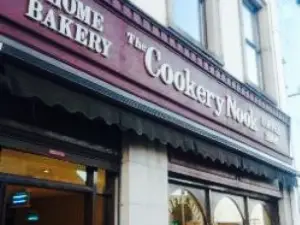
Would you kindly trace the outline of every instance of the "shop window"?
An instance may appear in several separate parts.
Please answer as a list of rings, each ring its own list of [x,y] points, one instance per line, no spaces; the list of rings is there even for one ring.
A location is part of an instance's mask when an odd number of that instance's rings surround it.
[[[35,178],[62,182],[85,185],[86,175],[85,166],[51,158],[46,157],[38,155],[16,151],[8,149],[1,149],[0,154],[0,172],[4,173],[30,177]]]
[[[218,203],[214,211],[214,225],[241,225],[243,224],[243,220],[242,215],[240,212],[240,211],[234,201],[227,197],[223,197]]]
[[[99,194],[104,192],[106,183],[106,171],[102,169],[98,169],[98,170],[94,172],[94,182],[97,189],[97,193]],[[76,172],[76,174],[80,177],[81,181],[85,182],[87,177],[87,172],[83,169],[77,169]]]
[[[181,189],[178,189],[172,193],[169,197],[169,224],[172,225],[205,225],[205,219],[203,211],[203,209],[200,204],[194,196],[189,192],[185,190]]]
[[[257,204],[253,209],[250,215],[250,225],[272,225],[270,217],[268,213],[265,209],[261,204]]]
[[[172,28],[180,34],[191,41],[202,46],[205,46],[205,16],[204,18],[205,12],[205,7],[204,0],[169,0],[169,20],[171,28]]]
[[[256,0],[244,0],[242,7],[243,28],[244,38],[244,51],[245,65],[247,81],[248,82],[253,85],[260,88],[263,86],[262,71],[262,66],[261,51],[259,37],[259,30],[258,13],[260,8],[255,5],[254,2]]]

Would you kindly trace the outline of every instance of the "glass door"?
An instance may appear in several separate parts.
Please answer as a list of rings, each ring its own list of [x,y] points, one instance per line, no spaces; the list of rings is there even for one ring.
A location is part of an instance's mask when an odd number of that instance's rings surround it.
[[[114,220],[114,186],[115,176],[102,169],[78,164],[66,160],[61,160],[40,155],[9,149],[1,149],[0,154],[0,224],[7,225],[30,225],[30,224],[43,225],[112,225]]]
[[[84,225],[84,194],[79,192],[75,192],[41,188],[21,185],[7,185],[5,195],[5,214],[4,225],[28,225],[32,224],[43,225]]]

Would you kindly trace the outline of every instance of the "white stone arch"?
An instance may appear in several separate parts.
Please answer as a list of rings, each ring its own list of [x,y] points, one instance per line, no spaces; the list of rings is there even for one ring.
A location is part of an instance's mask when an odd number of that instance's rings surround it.
[[[216,225],[228,224],[237,225],[243,225],[243,217],[241,211],[235,201],[229,197],[225,196],[218,202],[215,208],[213,215],[213,223]]]
[[[191,192],[185,189],[175,189],[177,190],[173,191],[169,197],[169,224],[178,225],[207,225],[204,210],[201,204],[195,197]]]
[[[271,219],[269,214],[265,207],[261,204],[259,203],[257,204],[256,204],[250,213],[250,215],[249,219],[250,225],[272,225]]]

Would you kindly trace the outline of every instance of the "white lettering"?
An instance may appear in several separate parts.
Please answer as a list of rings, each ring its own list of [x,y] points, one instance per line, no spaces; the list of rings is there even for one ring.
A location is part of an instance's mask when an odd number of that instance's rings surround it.
[[[209,108],[213,107],[211,105],[211,99],[214,99],[215,97],[214,93],[211,92],[207,90],[207,97],[205,105]]]
[[[61,14],[60,15],[60,20],[59,33],[60,33],[65,36],[71,38],[69,39],[73,39],[72,33],[71,31],[71,27],[70,27],[73,22],[74,21],[65,16]]]
[[[55,18],[55,15],[53,9],[49,9],[49,10],[46,16],[42,22],[42,24],[50,28],[55,31],[57,31],[57,26]]]
[[[77,1],[77,12],[75,16],[75,18],[76,18],[81,21],[87,24],[88,25],[92,24],[91,23],[91,8],[89,6],[85,6],[81,1]]]
[[[89,42],[88,47],[92,50],[96,51],[97,53],[101,53],[102,50],[101,45],[101,37],[97,34],[96,33],[91,31],[89,37]]]
[[[184,76],[182,72],[177,71],[176,73],[175,71],[174,78],[174,86],[177,91],[183,92],[185,88],[185,80]]]
[[[104,18],[100,13],[96,12],[93,13],[92,26],[93,28],[101,32],[103,32],[104,28],[103,24],[104,22]]]
[[[195,100],[197,100],[196,94],[195,93],[196,83],[190,79],[190,71],[188,69],[184,69],[183,71],[184,73],[186,82],[185,83],[186,85],[184,94]]]
[[[201,104],[205,104],[206,102],[207,97],[207,93],[206,91],[202,86],[198,85],[196,89],[196,93],[197,99]]]
[[[61,9],[61,0],[48,0],[48,2],[54,6],[55,6]]]
[[[103,49],[101,54],[105,57],[107,58],[108,56],[110,47],[112,46],[112,42],[102,37],[101,36],[102,40],[102,49]]]
[[[216,110],[214,110],[214,115],[216,116],[220,116],[220,115],[222,111],[225,100],[222,98],[218,96],[215,96],[216,108]]]
[[[88,37],[89,32],[88,29],[83,26],[79,25],[81,24],[76,24],[76,29],[75,40],[79,43],[85,46],[87,46],[88,40],[87,35]]]
[[[129,32],[127,32],[128,43],[131,45],[135,44],[134,43],[135,35]]]
[[[95,52],[100,54],[104,57],[108,57],[112,42],[103,37],[99,33],[99,31],[103,31],[103,24],[104,20],[103,16],[99,13],[94,11],[88,6],[84,5],[80,0],[45,0],[43,1],[39,0],[29,0],[28,6],[28,10],[25,15],[28,17],[33,19],[51,30],[56,31],[60,34],[66,37],[71,39]],[[43,4],[44,1],[51,5],[59,9],[63,9],[65,13],[72,15],[75,18],[97,30],[95,32],[83,25],[66,16],[66,14],[61,13],[57,13],[54,9],[50,7],[47,12],[43,12],[44,9]],[[91,22],[93,22],[93,26],[91,26]]]
[[[160,61],[161,59],[161,54],[158,50],[153,47],[151,47],[147,49],[144,60],[145,62],[145,66],[148,73],[153,77],[158,77],[160,74],[158,69],[155,73],[153,70],[152,63],[153,57],[155,61]]]
[[[166,84],[168,85],[173,83],[173,79],[174,79],[173,75],[173,71],[170,65],[166,64],[163,64],[160,69],[161,80]]]
[[[37,21],[41,21],[43,18],[43,13],[42,15],[43,10],[43,6],[41,2],[38,0],[30,0],[28,6],[28,10],[26,14],[25,15]]]
[[[62,0],[62,5],[65,12],[71,15],[75,14],[76,12],[77,7],[76,0]]]
[[[226,97],[227,103],[227,111],[226,116],[232,118],[238,122],[239,123],[243,124],[247,127],[253,131],[257,131],[257,125],[256,127],[257,118],[254,117],[252,111],[253,110],[244,111],[240,108],[237,107],[236,102],[235,100],[231,99],[231,97],[227,95]]]

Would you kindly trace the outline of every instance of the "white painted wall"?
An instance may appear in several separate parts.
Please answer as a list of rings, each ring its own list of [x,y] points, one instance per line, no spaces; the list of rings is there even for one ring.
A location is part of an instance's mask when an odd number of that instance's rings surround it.
[[[120,201],[120,225],[154,225],[168,225],[168,164],[167,151],[165,146],[152,142],[145,138],[137,135],[124,134],[123,141],[121,173],[120,180],[121,180]]]

